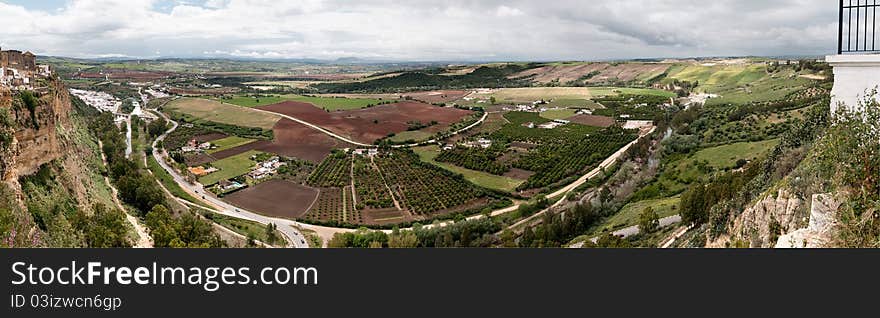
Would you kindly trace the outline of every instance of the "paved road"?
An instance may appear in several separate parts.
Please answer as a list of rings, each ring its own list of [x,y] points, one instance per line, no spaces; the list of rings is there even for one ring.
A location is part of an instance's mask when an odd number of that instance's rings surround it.
[[[178,123],[172,120],[160,112],[154,112],[158,115],[162,117],[172,125],[170,129],[156,139],[153,143],[153,155],[156,160],[174,179],[181,187],[191,195],[204,203],[217,213],[265,224],[273,223],[276,224],[279,231],[286,236],[293,247],[302,248],[309,248],[308,243],[304,236],[295,228],[290,225],[300,225],[293,221],[268,217],[236,207],[221,200],[213,195],[210,191],[206,191],[201,184],[191,184],[173,168],[166,163],[167,151],[158,149],[157,144],[178,128]]]
[[[371,148],[376,148],[376,145],[358,142],[332,132],[326,129],[316,125],[285,114],[254,108],[250,108],[256,111],[279,116],[299,123],[342,141],[362,147]],[[453,135],[457,135],[483,123],[488,116],[488,112],[485,112],[481,119],[474,123],[451,134]],[[394,145],[393,148],[410,148],[429,144],[436,143],[437,139],[432,139],[424,142],[402,145]]]

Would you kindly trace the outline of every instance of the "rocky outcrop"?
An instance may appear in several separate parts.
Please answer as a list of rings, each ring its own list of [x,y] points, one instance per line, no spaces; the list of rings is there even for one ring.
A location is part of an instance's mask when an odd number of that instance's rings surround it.
[[[812,197],[809,225],[805,228],[799,229],[793,232],[780,236],[775,245],[776,248],[818,248],[829,247],[828,245],[831,241],[835,224],[835,214],[840,206],[840,202],[831,195],[827,194],[817,194]]]
[[[759,201],[739,215],[734,221],[730,231],[731,235],[728,240],[740,242],[736,245],[744,243],[753,248],[767,248],[775,246],[778,236],[800,227],[806,223],[807,211],[804,200],[795,196],[784,190],[778,190],[775,196],[771,194]]]
[[[7,127],[3,127],[7,132],[11,130],[13,138],[5,147],[0,147],[2,154],[0,161],[0,174],[2,181],[7,182],[15,180],[20,176],[32,174],[38,170],[40,166],[58,158],[65,153],[65,146],[59,137],[59,130],[69,126],[70,101],[69,96],[60,81],[52,81],[50,86],[33,93],[38,99],[33,112],[9,90],[0,93],[0,108],[4,109],[9,118]]]

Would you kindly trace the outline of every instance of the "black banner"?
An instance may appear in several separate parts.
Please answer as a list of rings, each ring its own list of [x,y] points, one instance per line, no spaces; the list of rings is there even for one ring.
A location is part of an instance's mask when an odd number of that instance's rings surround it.
[[[838,300],[848,304],[873,303],[880,281],[876,269],[880,256],[878,251],[807,250],[803,251],[724,250],[585,250],[563,249],[532,250],[522,249],[345,250],[255,249],[175,250],[9,249],[0,251],[5,298],[2,317],[59,316],[67,317],[124,316],[158,314],[228,317],[275,313],[293,316],[406,316],[439,315],[499,317],[503,315],[549,317],[606,312],[628,316],[643,313],[680,315],[707,308],[747,312],[751,305],[772,306],[790,314],[803,310],[815,315]],[[839,314],[852,306],[830,306],[828,313]],[[858,291],[859,287],[874,286],[865,292]],[[193,281],[180,281],[181,276]]]

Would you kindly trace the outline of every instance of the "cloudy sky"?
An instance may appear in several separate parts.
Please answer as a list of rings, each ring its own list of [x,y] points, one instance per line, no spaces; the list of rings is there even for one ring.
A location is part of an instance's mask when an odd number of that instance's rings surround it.
[[[644,58],[649,57],[823,55],[835,51],[837,14],[836,1],[818,0],[484,0],[226,0],[0,0],[0,47],[29,50],[41,55],[77,57],[222,57],[334,59],[348,57],[371,59],[418,61],[582,60]]]

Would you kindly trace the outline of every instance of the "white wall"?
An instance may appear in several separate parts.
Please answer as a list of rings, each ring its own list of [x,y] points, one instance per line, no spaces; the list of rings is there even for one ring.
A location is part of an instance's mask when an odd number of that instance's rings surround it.
[[[841,103],[852,109],[858,107],[859,101],[864,99],[871,91],[880,87],[880,55],[835,55],[826,57],[826,61],[833,67],[834,75],[834,86],[832,92],[832,103],[831,107],[832,113],[836,112]]]

